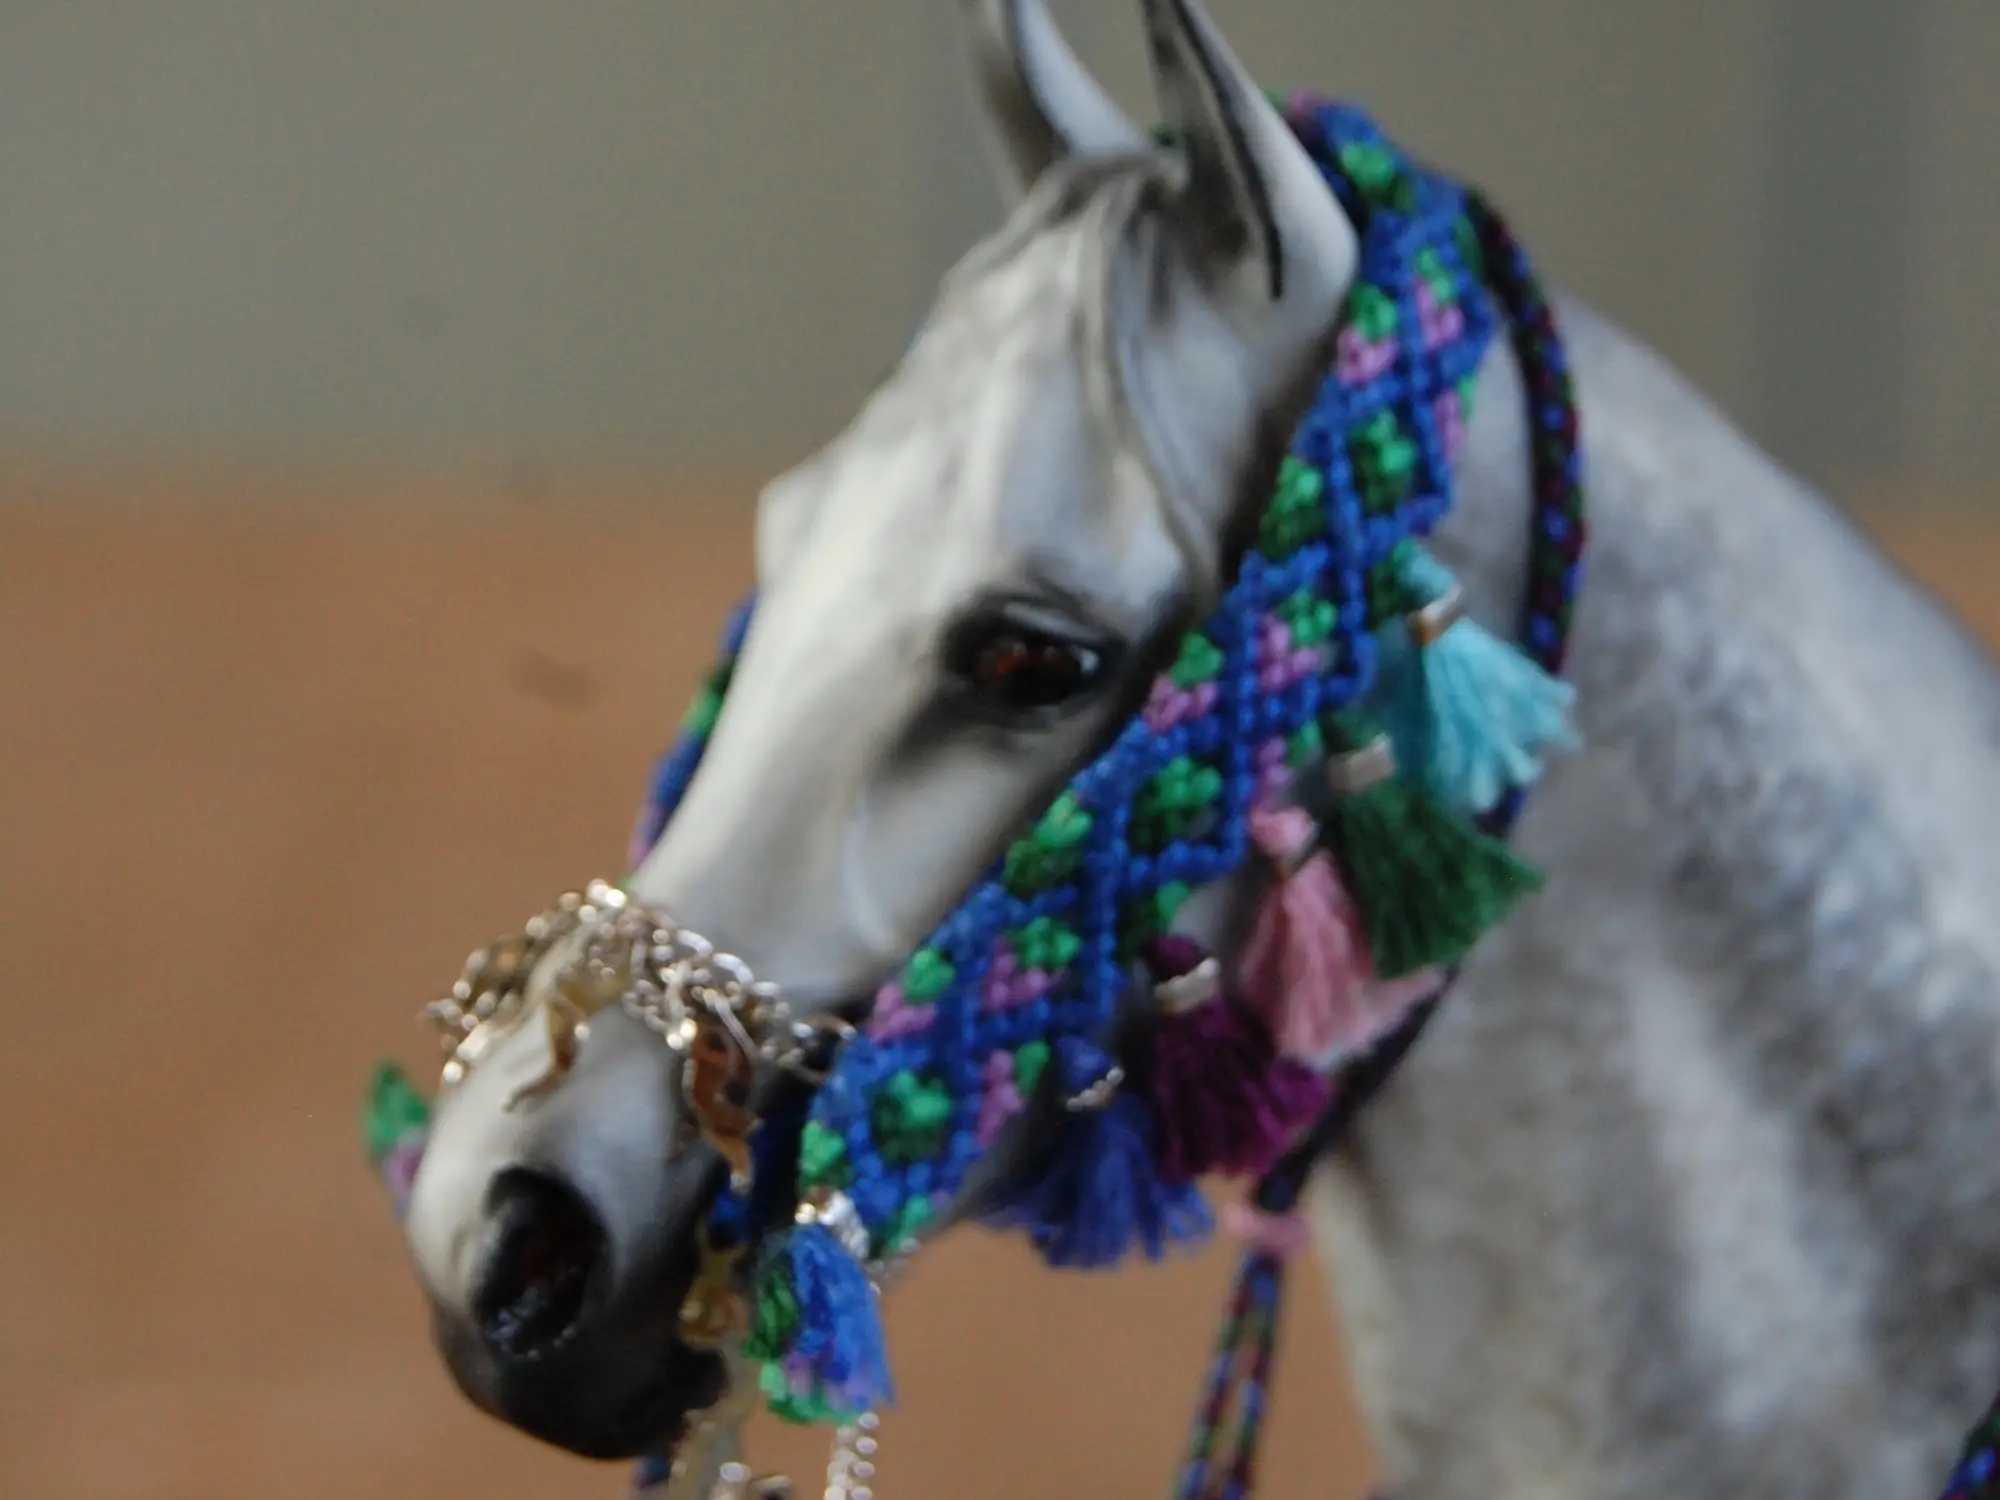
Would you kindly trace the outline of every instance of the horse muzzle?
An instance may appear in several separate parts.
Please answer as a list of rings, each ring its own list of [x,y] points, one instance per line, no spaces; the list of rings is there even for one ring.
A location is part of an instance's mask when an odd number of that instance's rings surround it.
[[[602,1218],[576,1188],[549,1172],[515,1167],[496,1177],[489,1192],[487,1248],[464,1311],[433,1303],[435,1342],[457,1386],[481,1409],[518,1430],[577,1455],[595,1459],[625,1459],[672,1449],[691,1415],[712,1407],[724,1392],[728,1372],[720,1352],[693,1346],[679,1335],[682,1312],[699,1270],[691,1235],[672,1236],[668,1263],[621,1272]]]

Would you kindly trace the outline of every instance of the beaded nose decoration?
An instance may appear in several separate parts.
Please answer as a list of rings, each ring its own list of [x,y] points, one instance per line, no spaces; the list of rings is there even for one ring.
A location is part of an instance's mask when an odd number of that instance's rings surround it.
[[[500,938],[473,953],[449,996],[426,1007],[425,1016],[440,1030],[447,1055],[440,1085],[455,1088],[497,1042],[539,1012],[546,1027],[551,1061],[543,1074],[516,1092],[508,1107],[551,1090],[569,1076],[592,1017],[615,1005],[647,1026],[684,1060],[682,1090],[703,1139],[724,1157],[739,1191],[749,1183],[748,1137],[757,1122],[748,1105],[757,1064],[776,1066],[817,1085],[825,1074],[809,1060],[853,1033],[848,1024],[825,1015],[796,1020],[775,986],[755,980],[748,965],[601,879],[559,898],[554,908],[529,920],[520,933]]]
[[[641,1022],[680,1058],[680,1095],[686,1109],[684,1147],[700,1142],[729,1167],[729,1194],[738,1208],[752,1185],[752,1139],[762,1123],[752,1106],[759,1066],[780,1069],[814,1087],[824,1081],[823,1060],[853,1033],[846,1023],[826,1015],[796,1019],[775,986],[756,980],[748,965],[606,881],[594,879],[512,933],[473,952],[449,995],[424,1008],[446,1051],[439,1087],[458,1088],[499,1041],[541,1016],[549,1060],[542,1074],[509,1096],[510,1110],[551,1092],[572,1074],[593,1018],[615,1006]],[[715,1452],[734,1450],[756,1384],[743,1378],[740,1355],[722,1396],[709,1410],[690,1413],[686,1452],[658,1462],[641,1476],[641,1489],[665,1500],[704,1500],[697,1487],[705,1470],[716,1472],[705,1500],[779,1500],[792,1494],[789,1480],[757,1475],[739,1461],[710,1462]],[[735,1353],[750,1325],[752,1308],[739,1274],[745,1239],[740,1222],[719,1235],[713,1221],[701,1230],[701,1261],[679,1313],[679,1338],[691,1347]],[[380,1151],[410,1156],[392,1180],[400,1207],[406,1200],[429,1110],[391,1071],[378,1076],[374,1112],[396,1135]],[[861,1412],[837,1431],[826,1494],[845,1500],[869,1500],[876,1418]],[[857,1262],[866,1257],[868,1239],[844,1195],[821,1190],[799,1203],[797,1223],[824,1227]]]
[[[704,1143],[728,1165],[730,1192],[743,1196],[751,1187],[751,1140],[760,1123],[752,1103],[759,1065],[781,1069],[816,1087],[826,1076],[813,1059],[825,1056],[853,1033],[851,1026],[833,1017],[795,1018],[775,986],[756,980],[748,965],[606,881],[561,895],[554,907],[471,954],[450,995],[427,1006],[424,1014],[440,1032],[447,1057],[439,1082],[444,1090],[458,1087],[499,1040],[541,1016],[550,1058],[542,1074],[510,1095],[509,1109],[553,1090],[571,1074],[593,1017],[615,1006],[641,1022],[681,1059],[679,1080],[688,1137],[679,1144]],[[680,1321],[683,1340],[708,1349],[747,1326],[747,1308],[729,1282],[736,1252],[717,1248],[709,1237],[704,1262]],[[839,1215],[823,1194],[817,1212]]]
[[[755,1379],[773,1412],[854,1432],[893,1396],[876,1305],[883,1278],[939,1217],[1010,1122],[1035,1109],[1054,1122],[1054,1144],[1021,1178],[997,1189],[986,1223],[1023,1230],[1052,1266],[1102,1266],[1201,1239],[1212,1223],[1194,1182],[1207,1173],[1260,1177],[1336,1105],[1326,1064],[1361,1055],[1439,993],[1453,967],[1540,879],[1499,842],[1550,749],[1570,743],[1570,688],[1559,679],[1583,549],[1581,463],[1561,341],[1523,254],[1485,203],[1399,153],[1359,111],[1302,96],[1286,117],[1356,228],[1361,255],[1329,371],[1293,442],[1238,578],[1158,679],[1143,710],[1000,860],[881,992],[861,1033],[837,1036],[796,1143],[795,1221],[760,1246],[745,1305],[707,1310]],[[733,1182],[710,1221],[743,1222],[742,1189],[758,1176],[756,1121],[743,1113],[742,1069],[804,1061],[809,1041],[777,995],[676,927],[598,884],[521,935],[477,954],[440,1017],[457,1077],[537,1009],[549,1028],[551,1068],[528,1092],[560,1083],[594,1014],[624,1005],[680,1051],[699,1134],[731,1164]],[[1465,612],[1457,583],[1422,541],[1446,514],[1479,366],[1504,318],[1523,372],[1533,428],[1535,513],[1522,649],[1487,634]],[[731,619],[716,666],[661,765],[634,839],[634,864],[666,828],[719,715],[755,600]],[[1227,969],[1171,929],[1192,891],[1244,871],[1266,893],[1250,941]],[[394,1187],[421,1145],[421,1109],[385,1074],[370,1132],[371,1153]],[[1208,1424],[1183,1494],[1203,1495],[1221,1451]],[[642,1473],[642,1486],[685,1483],[689,1468],[662,1461]],[[1272,1315],[1231,1319],[1232,1336],[1269,1340]],[[1276,1272],[1255,1260],[1258,1306],[1271,1311]],[[1151,994],[1151,1021],[1127,1036],[1132,996]],[[1250,1437],[1237,1437],[1238,1493],[1247,1483]]]

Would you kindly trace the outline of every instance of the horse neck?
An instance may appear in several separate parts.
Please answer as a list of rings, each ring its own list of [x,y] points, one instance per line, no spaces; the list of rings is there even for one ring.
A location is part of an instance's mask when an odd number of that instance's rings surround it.
[[[1539,1500],[1681,1492],[1916,1496],[1934,1485],[2000,1372],[2000,1156],[1993,1153],[2000,933],[1981,899],[2000,888],[2000,796],[1990,769],[2000,698],[1988,660],[1813,496],[1768,464],[1653,359],[1577,307],[1564,308],[1583,412],[1593,527],[1572,662],[1586,747],[1537,788],[1516,838],[1549,884],[1478,951],[1440,1017],[1323,1178],[1318,1201],[1359,1391],[1388,1471],[1415,1496],[1532,1491]],[[1503,354],[1483,372],[1456,514],[1437,543],[1487,624],[1503,629],[1521,599],[1528,518],[1519,382]]]

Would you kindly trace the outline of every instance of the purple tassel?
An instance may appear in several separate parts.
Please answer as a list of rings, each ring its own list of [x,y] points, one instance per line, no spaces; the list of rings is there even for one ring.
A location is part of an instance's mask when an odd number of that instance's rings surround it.
[[[1184,976],[1193,972],[1209,956],[1201,945],[1185,935],[1169,932],[1155,937],[1146,946],[1145,961],[1156,982]]]
[[[1023,1228],[1046,1262],[1056,1268],[1102,1269],[1116,1265],[1136,1248],[1156,1262],[1173,1246],[1198,1244],[1213,1230],[1213,1221],[1197,1188],[1190,1182],[1163,1179],[1157,1153],[1158,1127],[1144,1100],[1121,1086],[1105,1100],[1072,1110],[1041,1172],[987,1220],[995,1228]],[[1097,1092],[1114,1069],[1113,1061],[1099,1046],[1066,1037],[1057,1046],[1058,1076],[1070,1101]]]
[[[1324,1108],[1331,1094],[1327,1080],[1309,1067],[1279,1055],[1267,1023],[1228,993],[1217,992],[1205,1001],[1163,1015],[1154,1037],[1148,1089],[1160,1127],[1160,1168],[1169,1178],[1190,1179],[1208,1173],[1257,1177],[1275,1163]],[[1146,958],[1158,984],[1189,976],[1206,958],[1199,946],[1177,936],[1152,943]]]
[[[1267,1023],[1226,993],[1190,1011],[1164,1018],[1155,1037],[1149,1091],[1161,1123],[1161,1167],[1170,1177],[1189,1178],[1210,1173],[1255,1177],[1272,1166],[1320,1113],[1330,1098],[1328,1082],[1306,1065],[1277,1055]]]
[[[399,1223],[405,1218],[417,1174],[423,1158],[426,1142],[424,1137],[420,1136],[393,1147],[377,1164],[377,1171],[390,1195],[393,1211]]]

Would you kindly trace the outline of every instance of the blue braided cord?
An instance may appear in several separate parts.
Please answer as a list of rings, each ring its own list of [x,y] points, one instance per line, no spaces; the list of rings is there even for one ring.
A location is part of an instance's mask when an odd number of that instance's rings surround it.
[[[1941,1500],[2000,1500],[2000,1398],[1996,1398],[1964,1440],[1960,1455],[1941,1492]]]
[[[1279,1257],[1261,1251],[1245,1254],[1234,1282],[1228,1312],[1205,1385],[1202,1407],[1188,1454],[1176,1479],[1175,1500],[1212,1500],[1219,1495],[1235,1499],[1248,1494],[1254,1480],[1254,1459],[1266,1405],[1266,1387],[1272,1367],[1284,1267]]]
[[[1582,580],[1581,556],[1587,530],[1584,518],[1583,457],[1566,351],[1546,299],[1524,249],[1495,211],[1476,197],[1470,206],[1485,258],[1488,280],[1505,316],[1528,395],[1535,435],[1533,457],[1534,504],[1530,550],[1530,591],[1522,608],[1521,634],[1537,664],[1556,674],[1566,661],[1572,614]],[[1247,1494],[1254,1470],[1257,1428],[1237,1424],[1235,1445],[1225,1465],[1217,1448],[1232,1394],[1240,1404],[1261,1403],[1275,1341],[1284,1267],[1262,1249],[1249,1249],[1240,1260],[1234,1297],[1195,1429],[1178,1492],[1179,1500],[1206,1499],[1215,1473],[1225,1474],[1226,1494]],[[1442,991],[1407,1017],[1388,1037],[1343,1069],[1326,1113],[1258,1185],[1252,1201],[1267,1214],[1291,1213],[1313,1165],[1333,1148],[1414,1044],[1435,1013]],[[1944,1500],[2000,1500],[2000,1486],[1983,1487],[1994,1476],[2000,1399],[1968,1440],[1965,1456],[1946,1488]],[[1525,791],[1517,787],[1482,819],[1482,827],[1498,837],[1512,828],[1525,804]],[[1240,1307],[1253,1286],[1269,1298],[1270,1319],[1245,1338]],[[1246,1372],[1245,1345],[1256,1346]],[[1391,1500],[1380,1488],[1368,1500]]]

